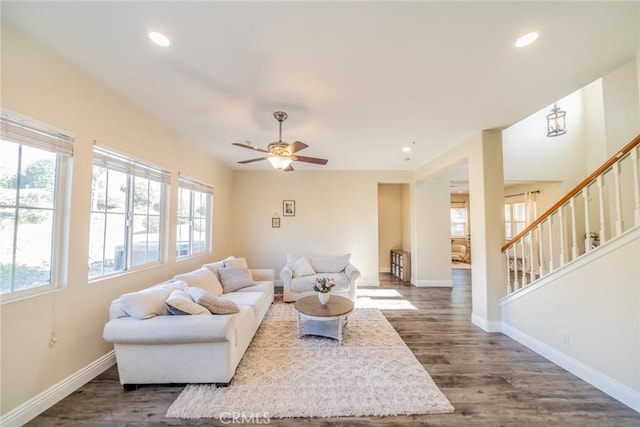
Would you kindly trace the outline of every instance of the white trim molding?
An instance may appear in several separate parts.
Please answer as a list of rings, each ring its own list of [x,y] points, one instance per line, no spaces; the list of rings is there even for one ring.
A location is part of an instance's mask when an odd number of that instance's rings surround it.
[[[0,425],[5,427],[22,426],[68,396],[87,383],[111,367],[116,363],[115,351],[113,350],[46,390],[31,399],[5,414],[0,416]]]
[[[380,282],[379,280],[365,279],[358,279],[357,282],[357,286],[360,287],[360,286],[365,287],[378,287],[380,286]]]
[[[507,324],[502,323],[502,332],[506,335],[580,378],[634,410],[640,413],[640,392],[636,391],[621,383],[566,354],[559,350],[524,333],[518,329]]]
[[[412,285],[418,287],[453,287],[453,280],[426,280],[412,279],[411,282]]]
[[[481,317],[474,313],[472,313],[471,320],[472,323],[487,332],[491,333],[495,333],[502,332],[502,325],[501,321],[488,320],[487,318]]]
[[[379,269],[379,273],[391,273],[391,268],[389,267],[380,267]]]

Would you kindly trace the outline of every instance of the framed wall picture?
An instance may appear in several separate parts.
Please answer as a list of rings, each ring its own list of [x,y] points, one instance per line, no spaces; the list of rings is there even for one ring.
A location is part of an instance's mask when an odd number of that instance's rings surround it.
[[[293,200],[284,200],[283,203],[283,216],[295,216],[295,201]]]
[[[276,215],[275,214],[272,218],[272,228],[280,228],[280,217]]]

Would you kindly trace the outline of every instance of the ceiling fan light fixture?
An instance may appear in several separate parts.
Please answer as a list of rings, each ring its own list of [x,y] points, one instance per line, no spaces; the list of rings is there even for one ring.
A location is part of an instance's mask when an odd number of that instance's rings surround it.
[[[276,169],[280,169],[282,170],[287,168],[291,164],[292,160],[289,158],[277,156],[272,156],[267,159],[272,166]]]

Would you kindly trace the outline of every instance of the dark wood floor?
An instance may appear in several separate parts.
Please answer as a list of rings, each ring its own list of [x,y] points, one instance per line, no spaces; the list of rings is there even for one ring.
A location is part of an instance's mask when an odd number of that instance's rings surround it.
[[[396,280],[387,274],[381,275],[381,289],[395,289],[419,310],[383,310],[385,315],[457,410],[451,414],[412,416],[357,418],[271,420],[270,425],[287,426],[371,425],[490,426],[508,425],[515,426],[543,425],[560,426],[640,426],[639,414],[502,334],[489,334],[470,324],[470,270],[453,270],[453,289],[437,288],[416,288]],[[166,410],[181,391],[181,387],[151,386],[130,392],[123,392],[113,367],[32,421],[30,426],[99,426],[230,425],[216,420],[188,421],[164,418]]]

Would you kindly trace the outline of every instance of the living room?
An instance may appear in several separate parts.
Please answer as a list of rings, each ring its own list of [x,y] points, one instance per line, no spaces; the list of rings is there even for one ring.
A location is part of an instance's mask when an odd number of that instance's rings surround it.
[[[47,292],[2,300],[2,415],[19,408],[31,414],[44,410],[63,395],[68,394],[113,365],[112,346],[102,339],[102,329],[108,319],[108,303],[123,294],[172,278],[175,274],[192,270],[208,262],[233,255],[246,257],[253,266],[280,269],[285,263],[287,253],[312,254],[320,247],[325,254],[351,253],[353,262],[363,272],[358,286],[379,286],[378,219],[378,184],[383,183],[410,185],[419,206],[431,192],[420,185],[460,160],[460,152],[474,153],[469,141],[482,141],[482,129],[426,164],[418,164],[409,169],[343,170],[301,169],[291,173],[269,170],[239,169],[236,162],[245,158],[238,152],[232,166],[132,103],[100,81],[3,21],[2,28],[2,108],[73,134],[73,172],[68,183],[72,193],[66,214],[70,229],[62,245],[67,250],[61,265],[66,277],[64,286]],[[106,147],[170,170],[169,224],[176,225],[178,182],[181,176],[191,177],[213,188],[212,249],[209,253],[178,259],[173,251],[167,249],[164,261],[155,266],[88,281],[87,270],[91,224],[92,169],[95,146]],[[424,250],[416,252],[417,278],[426,281],[451,281],[448,225],[442,230],[442,223],[427,223],[416,222],[416,247]],[[591,79],[572,83],[575,90],[622,67],[633,67],[637,78],[638,58],[607,62],[605,72]],[[476,274],[484,275],[486,283],[505,273],[490,268],[480,258]],[[610,138],[614,146],[598,148],[601,162],[631,138]],[[436,181],[438,195],[448,207],[450,178]],[[295,200],[295,216],[283,216],[282,200]],[[495,205],[502,206],[504,192],[501,184],[498,192],[489,195]],[[484,205],[472,199],[473,208],[482,213],[471,217],[483,219]],[[567,177],[565,192],[585,175]],[[552,177],[525,177],[518,181],[557,180],[557,174]],[[517,166],[524,176],[529,170],[521,163],[513,163],[505,168]],[[170,226],[168,242],[176,242],[175,227]],[[271,227],[274,214],[280,215],[280,228]],[[478,172],[469,160],[469,177],[473,179]],[[241,137],[224,135],[225,146]],[[504,224],[498,221],[490,226],[502,232]],[[488,243],[479,234],[478,249]],[[610,129],[629,128],[623,125],[616,126],[614,117]],[[487,307],[486,320],[493,320],[491,308]],[[427,243],[436,234],[438,247]],[[563,171],[572,175],[574,170],[568,167]],[[501,253],[494,253],[495,259],[502,259]],[[637,112],[638,95],[633,103]],[[505,241],[501,233],[495,240]]]

